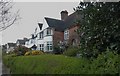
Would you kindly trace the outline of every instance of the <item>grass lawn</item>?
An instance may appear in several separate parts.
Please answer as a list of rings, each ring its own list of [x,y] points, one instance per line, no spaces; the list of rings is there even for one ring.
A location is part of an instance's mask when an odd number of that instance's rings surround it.
[[[29,56],[16,56],[18,57],[5,56],[3,57],[5,65],[6,65],[11,68],[12,73],[17,74],[88,74],[95,73],[97,74],[102,73],[104,74],[104,68],[100,68],[98,69],[96,64],[96,67],[94,63],[94,66],[89,60],[81,58],[69,57],[62,55],[57,55],[45,54],[47,55],[43,55]],[[117,73],[116,70],[118,69],[112,69],[112,71],[106,71],[105,73]]]

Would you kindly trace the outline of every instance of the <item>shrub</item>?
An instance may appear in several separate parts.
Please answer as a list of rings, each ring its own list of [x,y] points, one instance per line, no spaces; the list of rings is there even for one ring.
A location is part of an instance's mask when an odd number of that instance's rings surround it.
[[[101,55],[100,53],[96,59],[93,59],[92,63],[90,67],[93,68],[89,71],[92,73],[94,73],[99,74],[97,73],[106,74],[110,73],[108,74],[118,73],[119,67],[119,58],[118,60],[119,56],[119,55],[115,53],[109,51],[105,51],[107,52],[103,52]]]
[[[12,51],[10,51],[6,54],[14,54],[14,52]]]
[[[28,51],[30,51],[30,49],[24,46],[17,46],[14,51],[17,55],[23,55]]]
[[[26,56],[31,55],[31,52],[29,51],[24,54]]]
[[[78,48],[72,47],[71,47],[67,49],[63,54],[67,56],[76,56],[78,52]]]
[[[63,53],[63,48],[60,48],[60,46],[54,46],[53,54],[54,53],[55,54],[59,54]]]
[[[30,53],[33,55],[39,55],[44,53],[41,51],[34,50]]]

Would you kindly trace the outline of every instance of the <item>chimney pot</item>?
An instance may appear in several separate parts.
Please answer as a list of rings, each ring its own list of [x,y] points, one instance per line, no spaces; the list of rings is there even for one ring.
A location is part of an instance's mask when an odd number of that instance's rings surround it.
[[[65,11],[61,11],[61,20],[63,20],[63,21],[68,17],[68,13],[66,9]]]

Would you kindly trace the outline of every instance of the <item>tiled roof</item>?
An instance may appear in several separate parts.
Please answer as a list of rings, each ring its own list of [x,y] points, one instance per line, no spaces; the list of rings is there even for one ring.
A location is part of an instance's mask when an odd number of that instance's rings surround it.
[[[45,17],[46,20],[50,28],[51,27],[55,28],[55,30],[60,31],[64,31],[64,30],[66,26],[64,21],[56,19],[49,18]]]
[[[25,42],[29,40],[30,39],[25,39],[21,40],[23,39],[18,39],[17,42],[19,42],[20,45],[25,45]]]
[[[76,13],[78,12],[75,12],[73,13],[66,18],[65,21],[60,20],[56,19],[50,18],[45,17],[45,19],[47,22],[49,26],[49,27],[53,27],[54,28],[58,31],[63,31],[68,28],[69,28],[74,25],[75,25],[78,19],[82,19],[82,17],[81,16]]]
[[[15,47],[16,45],[16,43],[8,43],[8,46],[11,47]]]
[[[18,39],[17,42],[19,42],[20,45],[24,45],[25,43],[25,41],[23,40]]]
[[[66,27],[66,28],[70,28],[72,26],[76,24],[77,20],[81,18],[80,15],[77,14],[77,12],[75,12],[70,15],[65,19]]]

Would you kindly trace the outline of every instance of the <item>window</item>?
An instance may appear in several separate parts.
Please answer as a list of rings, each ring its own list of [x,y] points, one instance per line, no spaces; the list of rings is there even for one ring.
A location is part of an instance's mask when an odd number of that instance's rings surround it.
[[[49,27],[46,32],[47,35],[52,35],[52,31]]]
[[[65,40],[69,39],[69,30],[65,30],[64,33],[64,38]]]
[[[31,40],[31,44],[35,43],[34,42],[32,38]]]
[[[39,35],[39,39],[43,39],[43,32],[40,32]]]
[[[43,51],[44,49],[44,44],[40,44],[40,50]]]
[[[53,50],[52,43],[50,40],[48,43],[47,41],[47,49],[48,51],[52,51]]]

